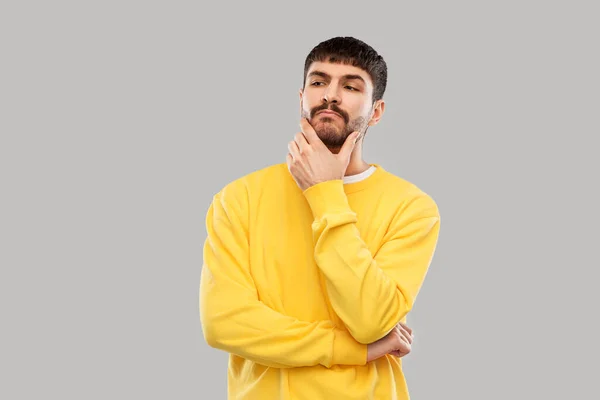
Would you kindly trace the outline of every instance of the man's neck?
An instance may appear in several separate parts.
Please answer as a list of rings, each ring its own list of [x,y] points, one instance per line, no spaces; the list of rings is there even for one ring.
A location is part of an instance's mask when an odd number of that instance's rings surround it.
[[[363,143],[361,139],[356,144],[350,157],[349,163],[345,173],[345,176],[357,175],[365,171],[370,168],[370,164],[366,162],[362,159],[362,147]]]
[[[359,174],[365,171],[371,167],[370,164],[367,163],[363,160],[358,160],[358,162],[352,163],[352,159],[346,170],[345,175],[346,176],[350,176]]]
[[[365,171],[370,168],[370,164],[366,162],[362,159],[362,139],[356,145],[351,155],[349,163],[345,173],[345,176],[357,175]],[[340,147],[332,147],[328,146],[329,150],[334,154],[338,154],[340,150]]]

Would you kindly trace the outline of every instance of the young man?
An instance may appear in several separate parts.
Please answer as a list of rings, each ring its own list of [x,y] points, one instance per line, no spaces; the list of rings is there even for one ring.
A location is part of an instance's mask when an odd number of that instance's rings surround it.
[[[249,174],[226,185],[213,199],[206,217],[207,234],[200,287],[200,312],[204,335],[208,345],[231,353],[228,371],[228,399],[252,400],[409,399],[400,358],[411,350],[412,332],[404,323],[422,285],[434,253],[440,228],[440,217],[435,201],[413,184],[388,172],[379,164],[369,164],[362,160],[362,141],[369,126],[376,125],[383,115],[387,70],[384,60],[370,46],[354,38],[338,37],[321,43],[312,50],[305,61],[304,84],[300,92],[301,129],[288,144],[287,161]]]

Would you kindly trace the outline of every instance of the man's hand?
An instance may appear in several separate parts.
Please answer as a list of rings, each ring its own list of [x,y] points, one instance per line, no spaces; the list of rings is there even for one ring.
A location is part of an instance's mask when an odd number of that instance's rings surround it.
[[[359,133],[353,132],[346,140],[338,154],[333,154],[321,140],[306,118],[302,118],[300,124],[302,131],[297,133],[294,139],[288,143],[288,149],[287,160],[288,168],[294,179],[302,191],[318,183],[330,180],[342,179],[348,166],[351,154],[354,148]]]
[[[411,329],[400,321],[391,332],[381,339],[373,343],[368,345],[368,349],[367,362],[375,360],[387,354],[391,354],[398,357],[402,357],[406,355],[410,352],[413,339],[413,334]]]

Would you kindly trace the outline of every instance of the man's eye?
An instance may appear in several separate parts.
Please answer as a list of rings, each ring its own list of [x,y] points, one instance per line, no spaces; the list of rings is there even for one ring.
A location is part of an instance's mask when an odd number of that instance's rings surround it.
[[[324,82],[314,82],[310,85],[316,86],[317,84],[321,84]]]
[[[346,88],[352,89],[354,91],[359,90],[351,86],[346,86]]]

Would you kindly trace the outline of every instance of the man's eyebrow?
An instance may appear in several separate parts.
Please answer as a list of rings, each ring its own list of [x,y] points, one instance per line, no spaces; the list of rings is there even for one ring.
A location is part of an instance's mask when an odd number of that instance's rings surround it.
[[[363,78],[359,75],[353,74],[347,74],[341,77],[344,79],[349,80],[353,80],[353,79],[362,81],[365,85],[366,83]],[[330,75],[326,73],[321,71],[316,70],[309,73],[308,77],[314,76],[312,75],[320,76],[327,79],[331,79]]]

